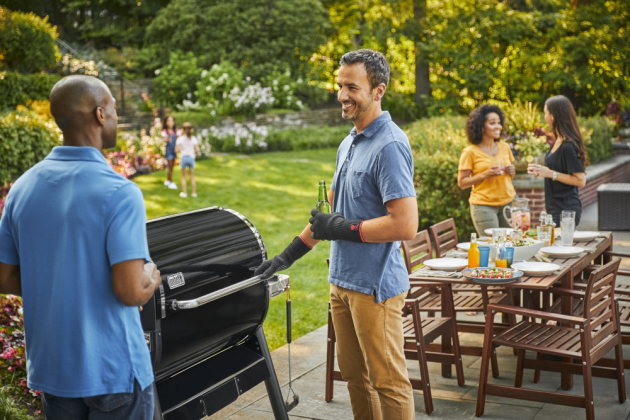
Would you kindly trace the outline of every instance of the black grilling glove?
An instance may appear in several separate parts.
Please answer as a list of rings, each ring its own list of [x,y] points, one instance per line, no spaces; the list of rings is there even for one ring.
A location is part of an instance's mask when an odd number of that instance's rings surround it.
[[[287,246],[287,247],[282,253],[270,259],[265,261],[255,270],[254,274],[257,276],[259,275],[263,278],[269,278],[278,271],[284,270],[288,268],[297,260],[303,256],[312,249],[298,236]]]
[[[318,240],[345,240],[357,242],[365,242],[362,237],[361,228],[363,221],[359,220],[348,220],[343,217],[341,213],[335,212],[327,214],[314,209],[311,212],[313,217],[309,219],[310,228],[312,232],[311,237]]]

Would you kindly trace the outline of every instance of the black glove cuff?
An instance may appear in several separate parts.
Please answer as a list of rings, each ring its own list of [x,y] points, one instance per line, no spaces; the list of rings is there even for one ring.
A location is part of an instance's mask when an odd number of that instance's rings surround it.
[[[294,239],[280,255],[291,265],[297,260],[302,257],[312,249],[312,247],[308,246],[301,238],[298,234]]]
[[[361,243],[365,242],[363,238],[361,230],[363,221],[359,220],[351,220],[343,219],[343,223],[337,223],[333,226],[332,230],[333,238],[338,239],[352,241]]]

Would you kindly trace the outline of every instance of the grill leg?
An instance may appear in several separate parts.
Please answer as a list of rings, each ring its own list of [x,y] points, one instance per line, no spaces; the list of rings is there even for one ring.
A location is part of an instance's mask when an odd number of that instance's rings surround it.
[[[265,380],[265,384],[274,415],[276,420],[288,420],[288,415],[286,411],[281,391],[266,340],[262,327],[260,327],[255,334],[259,344],[261,353],[264,358],[270,374],[269,378]]]

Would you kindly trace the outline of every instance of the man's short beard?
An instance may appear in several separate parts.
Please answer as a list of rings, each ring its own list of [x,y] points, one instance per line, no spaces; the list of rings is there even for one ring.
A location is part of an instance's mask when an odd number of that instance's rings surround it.
[[[342,118],[351,121],[355,121],[362,117],[366,112],[370,110],[374,103],[373,96],[371,92],[367,101],[367,105],[362,105],[355,101],[356,107],[357,109],[353,115],[344,115],[344,113],[342,110]]]

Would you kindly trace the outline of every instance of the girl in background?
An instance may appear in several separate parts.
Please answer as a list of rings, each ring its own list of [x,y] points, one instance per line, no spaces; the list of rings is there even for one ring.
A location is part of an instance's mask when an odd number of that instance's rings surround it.
[[[172,180],[172,174],[175,161],[177,156],[175,150],[176,142],[178,135],[175,120],[173,116],[167,116],[164,120],[162,134],[166,146],[165,157],[167,160],[167,179],[163,184],[170,189],[177,189],[177,185]]]
[[[514,157],[508,144],[499,140],[504,120],[504,116],[500,108],[494,105],[484,104],[471,112],[466,123],[466,132],[468,141],[471,145],[464,149],[460,157],[458,172],[458,185],[462,190],[473,187],[469,200],[471,216],[475,228],[479,236],[484,235],[484,230],[491,228],[506,228],[510,227],[502,216],[503,207],[513,201],[516,195],[512,182],[515,175],[515,169],[513,165]]]
[[[551,127],[556,138],[555,142],[545,157],[545,166],[534,164],[528,164],[528,173],[538,177],[544,177],[545,204],[547,213],[552,215],[556,225],[560,227],[560,219],[562,210],[570,210],[575,211],[575,227],[579,224],[582,211],[582,204],[579,196],[578,187],[584,187],[586,182],[585,168],[589,162],[573,106],[566,96],[559,95],[551,97],[545,102],[544,111],[545,122]]]

